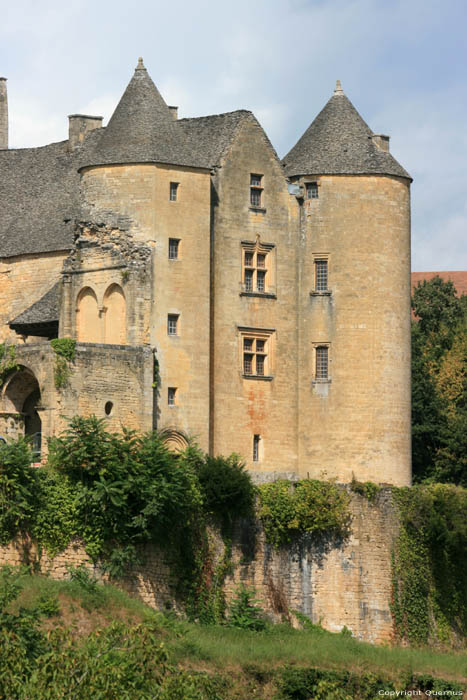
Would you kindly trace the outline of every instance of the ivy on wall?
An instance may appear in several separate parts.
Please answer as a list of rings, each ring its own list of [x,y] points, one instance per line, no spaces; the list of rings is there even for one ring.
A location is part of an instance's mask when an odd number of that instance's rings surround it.
[[[465,584],[465,573],[467,569],[467,489],[449,484],[433,484],[393,489],[394,498],[399,508],[401,528],[393,553],[393,594],[391,604],[396,639],[408,641],[415,644],[434,643],[454,643],[467,634],[467,588]]]
[[[76,352],[76,341],[71,338],[57,338],[50,341],[51,346],[56,354],[54,369],[54,380],[55,386],[58,390],[66,386],[71,375],[72,370],[70,364],[74,361]]]
[[[3,386],[7,378],[11,372],[19,368],[16,359],[16,353],[15,346],[4,342],[0,344],[0,387]]]

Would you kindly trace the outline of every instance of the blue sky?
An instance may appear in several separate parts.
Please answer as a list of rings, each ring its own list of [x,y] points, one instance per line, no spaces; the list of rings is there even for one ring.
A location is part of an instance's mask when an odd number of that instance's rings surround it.
[[[251,109],[261,122],[281,157],[289,150],[330,97],[338,77],[346,93],[374,132],[391,134],[391,151],[414,178],[412,193],[412,266],[413,270],[467,270],[467,3],[463,0],[205,0],[189,1],[137,0],[133,6],[120,0],[17,1],[3,6],[0,27],[0,74],[8,78],[11,148],[38,145],[67,138],[67,115],[80,112],[103,115],[105,125],[127,84],[140,55],[168,104],[178,104],[180,117],[217,113],[242,108]]]

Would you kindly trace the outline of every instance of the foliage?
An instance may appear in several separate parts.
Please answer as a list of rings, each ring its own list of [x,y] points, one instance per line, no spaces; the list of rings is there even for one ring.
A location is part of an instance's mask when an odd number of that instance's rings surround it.
[[[286,545],[305,533],[313,533],[318,535],[338,538],[347,536],[350,527],[349,498],[345,491],[339,488],[333,483],[307,479],[293,484],[289,481],[281,480],[261,485],[259,489],[259,515],[263,523],[268,542],[276,548]]]
[[[365,497],[370,503],[374,504],[376,501],[379,493],[381,489],[378,485],[373,482],[368,481],[366,482],[359,482],[353,476],[350,486],[351,490],[356,493]]]
[[[235,592],[235,596],[229,606],[228,625],[237,628],[257,631],[261,631],[265,629],[267,624],[264,614],[255,597],[255,589],[240,585]]]
[[[434,484],[393,490],[401,515],[401,529],[393,557],[393,593],[392,608],[396,638],[420,644],[429,641],[450,642],[452,637],[467,635],[467,590],[465,586],[465,571],[467,567],[467,490],[453,485]]]
[[[0,344],[0,388],[4,384],[9,374],[13,371],[19,368],[16,361],[16,353],[15,346],[4,342]]]
[[[418,320],[412,324],[412,444],[414,480],[419,481],[438,481],[451,482],[467,486],[467,458],[465,438],[467,431],[467,296],[457,297],[452,283],[443,281],[439,276],[418,285],[413,294],[412,306]]]
[[[0,443],[0,544],[6,544],[19,533],[25,533],[32,528],[34,516],[34,500],[36,495],[38,478],[36,470],[31,468],[32,456],[30,448],[25,439],[20,439],[16,442]]]
[[[51,346],[56,354],[64,358],[70,362],[74,361],[76,352],[76,342],[73,338],[64,337],[62,338],[57,338],[50,341]]]
[[[51,346],[56,354],[54,369],[54,379],[55,387],[58,389],[64,388],[67,384],[72,372],[69,364],[74,361],[76,350],[76,340],[69,338],[57,338],[50,341]]]
[[[201,493],[194,473],[187,464],[181,465],[177,455],[169,451],[155,433],[140,435],[125,429],[122,434],[108,433],[104,427],[104,421],[94,417],[87,418],[74,417],[65,434],[50,441],[50,464],[57,474],[63,475],[71,483],[73,504],[71,508],[75,518],[75,531],[84,541],[88,552],[94,560],[103,557],[112,575],[119,575],[126,566],[136,561],[139,546],[151,542],[167,548],[185,534],[196,520],[202,505]]]
[[[205,511],[212,516],[225,532],[230,532],[233,521],[238,518],[254,518],[255,489],[244,464],[238,456],[234,454],[228,457],[212,457],[201,453],[197,448],[189,447],[185,454],[185,460],[191,463],[195,468],[202,492]]]

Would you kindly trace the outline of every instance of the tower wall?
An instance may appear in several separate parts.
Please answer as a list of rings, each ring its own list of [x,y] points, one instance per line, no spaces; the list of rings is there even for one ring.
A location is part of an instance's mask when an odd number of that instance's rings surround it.
[[[302,183],[318,180],[318,199],[305,199],[302,206],[301,245],[299,284],[300,306],[299,341],[300,345],[299,432],[300,475],[336,477],[338,481],[349,482],[354,475],[358,480],[405,485],[411,484],[410,427],[410,210],[409,183],[406,179],[387,176],[315,176],[301,179]],[[316,259],[327,260],[329,293],[316,292]],[[328,348],[328,380],[316,377],[316,350],[318,346]]]

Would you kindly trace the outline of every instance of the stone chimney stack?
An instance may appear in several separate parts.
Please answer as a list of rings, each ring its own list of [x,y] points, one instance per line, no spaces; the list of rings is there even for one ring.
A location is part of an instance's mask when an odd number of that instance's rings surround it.
[[[93,116],[77,114],[69,115],[69,146],[72,150],[81,145],[86,135],[91,131],[97,128],[101,128],[103,117],[99,116]]]
[[[178,118],[178,106],[168,105],[169,110],[171,115],[174,120],[177,120]]]
[[[6,83],[7,79],[3,77],[0,77],[0,149],[8,149],[8,111],[7,88]]]

